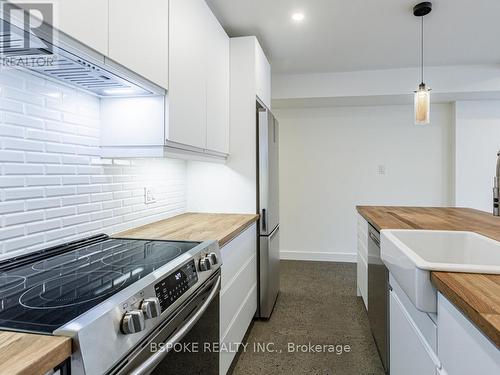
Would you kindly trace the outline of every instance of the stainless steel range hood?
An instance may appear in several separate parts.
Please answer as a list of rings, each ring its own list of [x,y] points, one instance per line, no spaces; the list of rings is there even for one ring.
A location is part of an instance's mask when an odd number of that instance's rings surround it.
[[[37,28],[36,35],[30,30],[24,30],[24,23],[11,17],[7,20],[0,11],[0,49],[1,69],[9,69],[14,68],[28,70],[36,74],[77,88],[98,96],[125,97],[160,95],[166,95],[166,90],[88,47],[46,23]],[[24,47],[28,43],[28,48]]]

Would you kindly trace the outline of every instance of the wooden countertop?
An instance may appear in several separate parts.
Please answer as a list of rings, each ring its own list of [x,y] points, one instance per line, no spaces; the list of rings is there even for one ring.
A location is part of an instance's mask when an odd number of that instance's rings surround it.
[[[357,210],[366,220],[378,230],[387,229],[415,229],[472,231],[494,239],[500,242],[500,218],[479,210],[464,208],[432,208],[410,207],[368,206],[358,206]],[[476,326],[500,348],[500,275],[441,272],[431,272],[431,280],[436,288],[461,310]]]
[[[171,240],[187,240],[194,241],[217,240],[221,248],[238,235],[252,224],[258,220],[259,216],[255,214],[225,214],[203,213],[186,213],[171,218],[115,234],[113,237],[144,239]]]
[[[70,338],[19,333],[3,331],[0,331],[0,375],[39,375],[48,372],[72,355],[72,343]]]

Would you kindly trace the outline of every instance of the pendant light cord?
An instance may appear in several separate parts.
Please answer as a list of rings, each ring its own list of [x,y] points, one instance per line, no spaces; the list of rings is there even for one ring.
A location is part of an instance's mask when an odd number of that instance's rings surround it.
[[[421,20],[421,82],[423,85],[424,81],[424,18],[422,15]]]

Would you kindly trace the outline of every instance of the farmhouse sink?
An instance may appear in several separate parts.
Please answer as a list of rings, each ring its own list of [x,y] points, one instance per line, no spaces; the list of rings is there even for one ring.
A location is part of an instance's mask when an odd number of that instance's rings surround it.
[[[472,232],[454,231],[405,230],[381,230],[381,258],[394,277],[417,308],[422,311],[436,314],[437,308],[437,292],[430,280],[430,271],[437,271],[500,274],[500,242]]]

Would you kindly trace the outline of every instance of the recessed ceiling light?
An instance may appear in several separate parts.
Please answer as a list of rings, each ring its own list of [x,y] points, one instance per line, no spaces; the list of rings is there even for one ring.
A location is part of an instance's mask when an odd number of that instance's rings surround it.
[[[298,22],[302,22],[304,20],[305,16],[303,13],[297,12],[298,13],[293,13],[291,17],[293,21]]]

